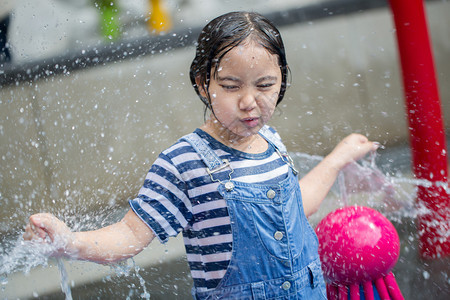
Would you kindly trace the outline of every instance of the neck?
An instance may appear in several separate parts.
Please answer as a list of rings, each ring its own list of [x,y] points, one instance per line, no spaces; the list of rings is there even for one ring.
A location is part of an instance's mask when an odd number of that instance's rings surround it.
[[[223,144],[231,148],[244,152],[255,153],[259,153],[265,151],[267,148],[267,142],[256,133],[248,136],[241,136],[234,133],[226,128],[218,121],[214,118],[211,118],[200,128],[209,134],[217,140]]]

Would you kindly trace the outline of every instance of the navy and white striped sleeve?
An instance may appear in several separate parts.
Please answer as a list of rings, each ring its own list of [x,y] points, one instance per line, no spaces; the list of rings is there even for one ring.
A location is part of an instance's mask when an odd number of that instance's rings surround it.
[[[149,171],[141,188],[137,197],[129,201],[132,210],[150,227],[161,242],[166,243],[169,237],[178,235],[180,231],[189,226],[192,220],[192,210],[190,201],[187,195],[186,186],[173,162],[162,152],[156,160]]]

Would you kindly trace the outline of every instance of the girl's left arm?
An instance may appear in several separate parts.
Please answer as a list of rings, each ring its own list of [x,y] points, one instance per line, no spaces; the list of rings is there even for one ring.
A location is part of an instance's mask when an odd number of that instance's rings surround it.
[[[358,134],[351,134],[345,138],[334,148],[332,152],[328,155],[314,168],[301,179],[299,181],[302,192],[303,205],[306,216],[309,216],[316,212],[337,178],[339,171],[343,169],[346,165],[361,158],[369,152],[377,149],[380,144],[369,141],[365,136]]]

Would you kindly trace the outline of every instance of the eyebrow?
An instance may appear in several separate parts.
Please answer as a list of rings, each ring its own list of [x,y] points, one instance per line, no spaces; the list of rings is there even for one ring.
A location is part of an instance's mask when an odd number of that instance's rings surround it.
[[[265,76],[258,79],[253,83],[257,84],[265,81],[275,81],[279,78],[275,76],[267,75],[269,76]]]
[[[218,81],[230,81],[241,82],[241,80],[239,78],[231,76],[226,76],[224,77],[218,76]]]
[[[276,81],[278,78],[275,76],[267,75],[269,76],[264,76],[254,81],[254,84],[257,84],[266,81],[272,81],[270,80]],[[239,78],[231,76],[226,76],[224,77],[218,76],[218,81],[228,81],[241,82],[241,80]]]

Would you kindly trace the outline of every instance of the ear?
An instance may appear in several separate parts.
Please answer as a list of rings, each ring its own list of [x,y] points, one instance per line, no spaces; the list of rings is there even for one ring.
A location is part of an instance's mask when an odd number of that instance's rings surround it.
[[[195,79],[196,84],[198,88],[198,90],[201,96],[206,99],[208,98],[207,96],[206,85],[201,83],[200,76],[197,76]]]

